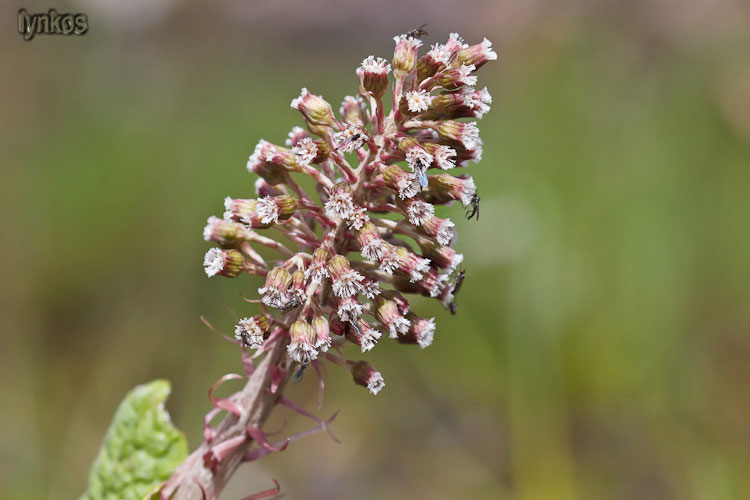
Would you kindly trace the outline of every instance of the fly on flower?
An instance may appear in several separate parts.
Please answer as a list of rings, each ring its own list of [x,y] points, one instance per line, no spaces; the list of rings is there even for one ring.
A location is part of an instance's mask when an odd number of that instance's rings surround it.
[[[429,36],[429,33],[423,28],[427,26],[427,23],[425,23],[416,28],[413,29],[407,32],[405,36],[418,39],[420,39],[424,36]]]
[[[293,379],[293,384],[298,384],[301,380],[308,365],[307,363],[301,363],[297,371],[295,373]]]
[[[467,211],[465,215],[467,220],[472,219],[476,214],[476,220],[479,221],[479,206],[480,198],[475,191],[470,201],[469,205],[465,206],[464,208],[471,207]]]

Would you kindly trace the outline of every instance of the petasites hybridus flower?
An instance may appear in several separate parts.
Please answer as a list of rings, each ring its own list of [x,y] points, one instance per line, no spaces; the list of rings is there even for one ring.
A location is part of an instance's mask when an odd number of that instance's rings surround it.
[[[345,96],[337,115],[327,100],[303,88],[290,106],[300,113],[305,127],[294,127],[282,147],[261,138],[248,160],[246,169],[258,176],[252,193],[241,190],[225,200],[224,218],[211,217],[204,229],[203,238],[222,248],[211,248],[203,258],[206,275],[236,277],[241,273],[256,274],[265,281],[258,291],[263,312],[238,320],[234,336],[243,347],[260,349],[285,348],[285,363],[317,364],[331,360],[350,369],[354,381],[376,395],[384,385],[383,376],[367,362],[345,359],[344,346],[353,344],[366,353],[384,336],[425,348],[434,341],[435,318],[424,319],[410,309],[408,293],[435,299],[454,314],[456,310],[455,296],[463,278],[463,255],[455,250],[456,227],[450,219],[436,216],[436,205],[444,216],[451,206],[478,204],[476,179],[458,170],[482,158],[482,142],[475,121],[488,112],[493,99],[486,88],[477,91],[478,68],[498,57],[488,40],[469,46],[454,32],[445,43],[435,43],[420,57],[421,41],[407,34],[397,36],[391,61],[371,54],[356,69],[358,81],[352,84],[353,96]]]

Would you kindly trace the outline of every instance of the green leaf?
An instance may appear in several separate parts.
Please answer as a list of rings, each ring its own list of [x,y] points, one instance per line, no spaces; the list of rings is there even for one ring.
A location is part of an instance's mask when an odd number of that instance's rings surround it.
[[[167,479],[173,471],[187,456],[187,442],[184,434],[173,425],[163,405],[170,392],[170,383],[165,380],[157,380],[137,386],[129,392],[118,408],[89,474],[88,490],[79,500],[141,500]]]

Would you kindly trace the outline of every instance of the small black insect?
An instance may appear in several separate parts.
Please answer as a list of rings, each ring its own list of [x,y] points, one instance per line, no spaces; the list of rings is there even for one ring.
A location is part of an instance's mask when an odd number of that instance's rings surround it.
[[[360,138],[362,134],[360,133],[356,133],[352,135],[352,136],[345,139],[338,143],[334,149],[337,150],[342,147],[346,145],[356,141]]]
[[[296,372],[293,378],[293,384],[298,384],[301,380],[307,367],[307,363],[302,363],[299,368]]]
[[[459,271],[458,270],[455,280],[454,287],[452,291],[452,295],[456,295],[459,291],[462,285],[465,278],[465,270],[463,269]]]
[[[349,321],[350,326],[351,325],[358,335],[360,335],[362,334],[361,329],[357,322],[355,321]]]
[[[285,307],[279,309],[284,312],[297,307],[301,305],[297,299],[296,298],[292,298],[283,306]]]
[[[457,312],[457,304],[455,300],[453,300],[448,304],[448,308],[451,314],[451,315],[455,315]]]
[[[469,208],[466,213],[466,220],[470,220],[476,215],[477,222],[479,219],[479,206],[480,198],[476,192],[475,192],[472,197],[468,206]],[[468,207],[463,207],[466,208]]]
[[[430,34],[423,29],[427,24],[425,23],[420,26],[409,31],[406,34],[407,37],[421,39],[422,36],[427,36]]]

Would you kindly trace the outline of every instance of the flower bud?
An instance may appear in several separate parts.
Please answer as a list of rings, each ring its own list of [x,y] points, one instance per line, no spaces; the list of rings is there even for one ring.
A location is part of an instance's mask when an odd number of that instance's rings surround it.
[[[233,199],[227,196],[225,199],[225,209],[224,218],[229,220],[240,221],[255,229],[271,227],[271,223],[263,222],[257,210],[257,200],[251,199]]]
[[[403,247],[396,247],[396,251],[399,261],[398,268],[410,277],[410,281],[414,282],[421,279],[424,271],[425,271],[429,268],[430,260],[418,256]]]
[[[422,82],[420,88],[428,91],[437,88],[443,88],[451,90],[466,86],[473,87],[477,82],[477,76],[472,74],[476,69],[474,65],[462,65],[454,68],[447,68],[438,73],[431,78]]]
[[[336,127],[336,120],[333,114],[330,104],[320,96],[316,96],[310,93],[306,88],[302,88],[299,97],[291,101],[291,107],[301,112],[311,130],[318,135],[326,135],[325,127]]]
[[[492,48],[492,44],[488,39],[484,38],[482,42],[468,47],[465,47],[458,51],[452,63],[454,65],[460,64],[469,65],[474,65],[477,69],[489,61],[497,60],[497,54]]]
[[[421,227],[425,234],[436,238],[441,245],[450,245],[455,240],[456,236],[454,223],[449,219],[443,219],[433,216],[423,223]]]
[[[375,302],[375,316],[382,325],[389,329],[389,338],[396,338],[399,333],[404,334],[408,331],[411,322],[402,316],[395,301],[382,298]]]
[[[479,131],[475,123],[471,122],[460,122],[453,120],[445,120],[439,122],[436,130],[440,136],[444,139],[455,141],[462,144],[465,148],[470,150],[475,148],[479,141]]]
[[[377,229],[372,223],[368,222],[357,232],[357,240],[360,245],[362,256],[369,260],[378,261],[381,259],[385,251],[385,242],[381,238]]]
[[[290,342],[287,348],[289,356],[295,361],[302,363],[307,363],[317,358],[318,353],[314,346],[316,339],[312,326],[306,320],[298,320],[292,324],[289,331],[290,337]]]
[[[235,338],[241,342],[245,347],[256,348],[263,344],[265,334],[269,328],[269,323],[267,318],[262,315],[256,315],[249,318],[244,318],[240,320],[235,327]]]
[[[316,249],[313,253],[311,265],[307,269],[305,272],[305,276],[312,281],[318,283],[322,282],[323,278],[330,276],[327,269],[327,264],[330,253],[326,248],[321,246]]]
[[[418,53],[418,49],[422,44],[421,40],[403,34],[393,38],[396,43],[392,64],[394,75],[397,80],[404,80],[416,67]]]
[[[440,245],[439,243],[429,240],[420,240],[419,244],[422,250],[423,255],[431,260],[433,264],[439,268],[453,270],[463,261],[463,255],[455,251],[452,247]]]
[[[260,140],[255,149],[253,154],[249,157],[247,164],[248,171],[258,175],[272,185],[276,185],[287,182],[288,177],[287,173],[291,166],[290,162],[294,163],[294,158],[290,151],[291,158],[283,152],[278,151],[278,147],[264,140]]]
[[[352,364],[352,375],[355,383],[367,388],[371,394],[376,395],[385,385],[382,375],[377,371],[366,361],[360,361]]]
[[[329,197],[324,206],[327,215],[332,218],[339,216],[345,219],[349,218],[352,214],[354,210],[354,204],[351,193],[351,188],[346,182],[338,182],[331,190]]]
[[[281,309],[285,309],[290,299],[288,291],[292,281],[292,277],[288,270],[282,267],[275,267],[267,274],[266,279],[265,286],[258,289],[258,293],[262,295],[262,303],[268,306]]]
[[[344,122],[351,125],[364,128],[368,120],[368,118],[364,107],[364,103],[361,97],[346,96],[341,105],[339,112]]]
[[[380,331],[374,329],[365,321],[359,318],[354,321],[348,322],[346,325],[345,335],[346,339],[360,347],[362,353],[371,350],[382,335]]]
[[[476,192],[475,184],[472,177],[468,176],[456,177],[446,173],[440,173],[442,174],[430,176],[429,181],[429,195],[434,198],[437,203],[443,203],[450,200],[460,200],[462,204],[466,206],[470,204]]]
[[[224,276],[233,278],[239,275],[242,271],[244,267],[244,258],[239,251],[232,249],[224,250],[216,248],[212,248],[207,251],[204,258],[204,269],[207,276],[212,277],[218,274]]]
[[[279,195],[284,194],[281,190],[270,184],[263,178],[259,177],[256,181],[254,185],[256,194],[260,197],[271,196],[275,196]]]
[[[416,282],[410,281],[403,277],[395,277],[393,285],[399,291],[405,293],[417,293],[427,297],[435,298],[439,296],[446,285],[449,274],[440,275],[438,270],[434,267],[430,266],[424,272],[422,278]]]
[[[435,317],[427,319],[421,318],[412,313],[408,313],[407,318],[410,322],[410,327],[406,333],[398,336],[398,342],[406,344],[418,344],[423,349],[432,344],[434,336],[435,326]]]
[[[371,55],[362,61],[361,67],[356,70],[360,80],[361,94],[365,95],[369,94],[377,98],[382,98],[388,87],[388,75],[391,70],[391,66],[386,59],[380,58],[376,58]]]
[[[213,241],[224,247],[232,247],[237,245],[242,242],[247,241],[251,234],[251,231],[245,228],[242,224],[235,222],[217,218],[212,216],[208,220],[203,232],[204,241]]]
[[[329,333],[329,324],[325,317],[321,316],[315,316],[312,321],[312,327],[314,331],[316,339],[314,347],[325,353],[331,347],[331,339]]]
[[[332,281],[332,290],[337,297],[349,297],[358,293],[362,290],[362,282],[364,278],[361,274],[352,269],[347,258],[341,255],[336,255],[328,262],[328,268]]]
[[[450,50],[445,45],[439,44],[434,44],[426,54],[419,59],[417,66],[418,68],[417,81],[420,82],[434,75],[439,71],[443,69],[449,64],[451,56]]]
[[[262,224],[267,224],[276,223],[280,220],[288,220],[294,213],[297,207],[296,200],[290,195],[285,194],[276,196],[267,196],[258,200],[257,199],[256,210]]]
[[[302,305],[305,301],[307,297],[305,292],[306,284],[305,272],[301,270],[295,270],[291,275],[292,280],[289,294],[291,303],[297,306]]]

